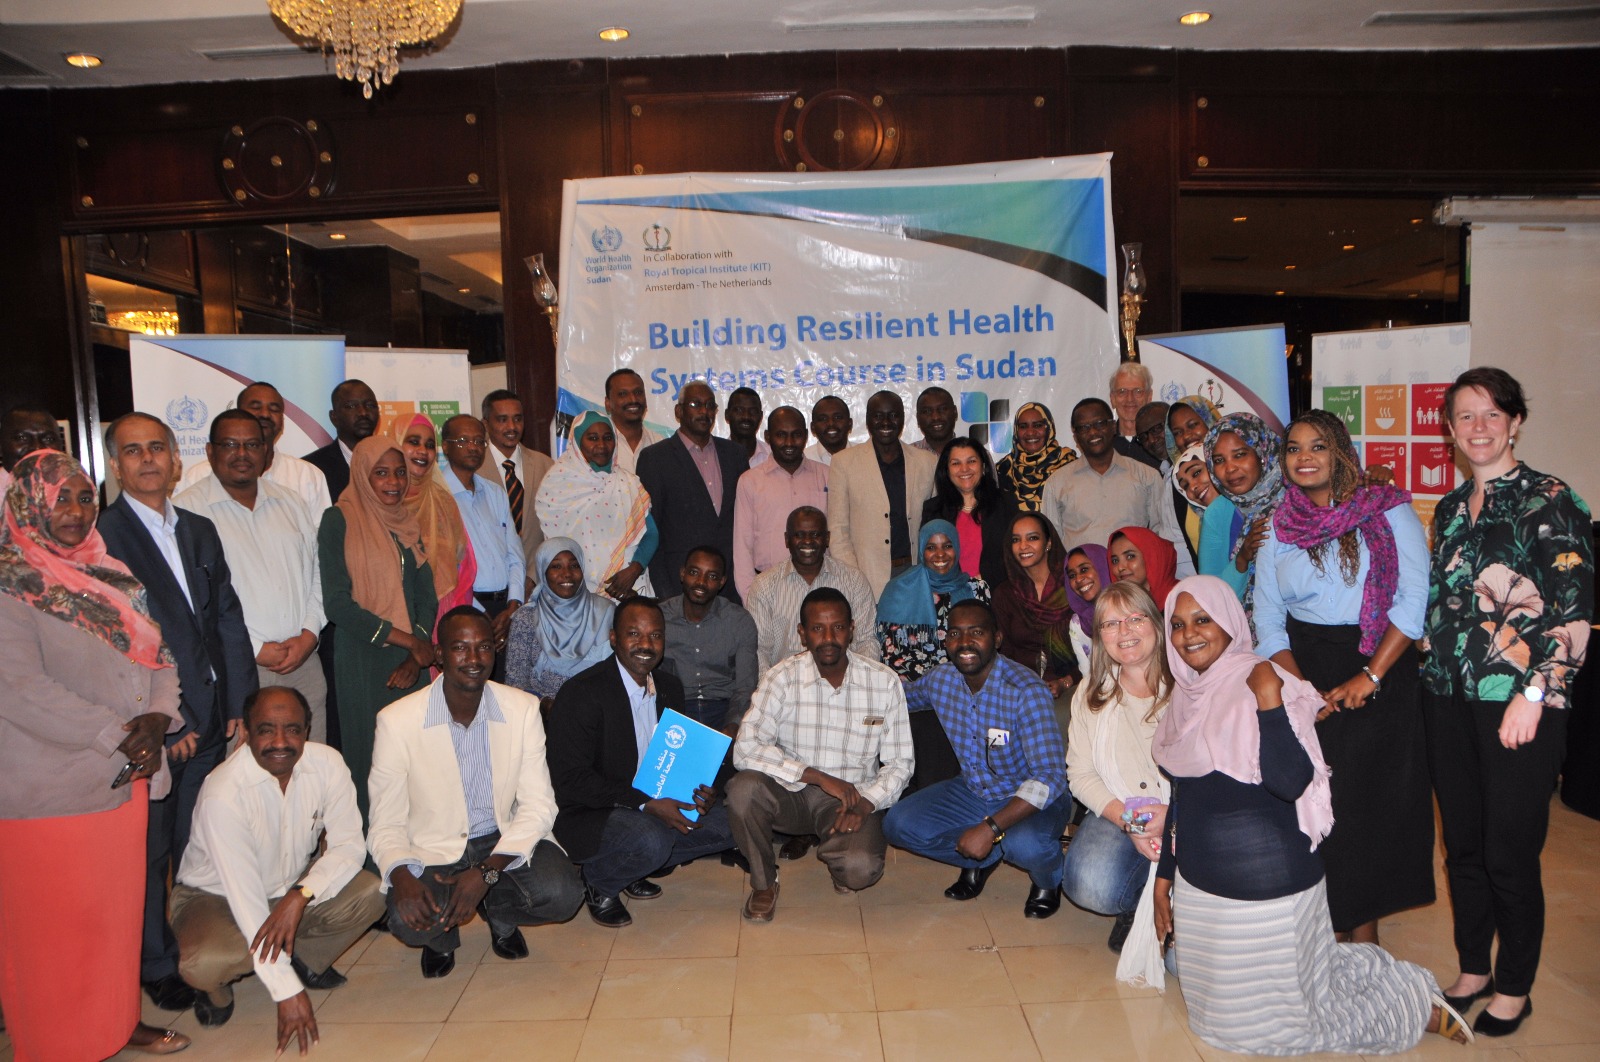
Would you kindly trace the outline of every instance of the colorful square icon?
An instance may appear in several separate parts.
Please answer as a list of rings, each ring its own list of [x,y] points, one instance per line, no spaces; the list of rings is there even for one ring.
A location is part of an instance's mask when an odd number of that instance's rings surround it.
[[[1425,536],[1431,551],[1434,541],[1434,521],[1436,508],[1438,503],[1436,499],[1429,497],[1415,497],[1411,505],[1424,526]]]
[[[1405,385],[1370,385],[1365,388],[1365,412],[1364,433],[1368,435],[1386,435],[1405,436],[1409,429],[1409,410]]]
[[[1408,446],[1404,443],[1368,441],[1364,446],[1363,461],[1365,468],[1369,470],[1379,466],[1386,466],[1392,471],[1394,484],[1403,488],[1408,481],[1407,454]]]
[[[1446,433],[1442,405],[1445,392],[1451,385],[1447,383],[1411,384],[1411,434],[1430,437],[1444,437]]]
[[[1340,417],[1352,435],[1363,435],[1362,412],[1362,388],[1358,386],[1324,386],[1322,394],[1322,408]]]
[[[1443,495],[1456,487],[1456,475],[1453,446],[1448,443],[1414,443],[1410,457],[1412,462],[1411,487],[1412,494]]]

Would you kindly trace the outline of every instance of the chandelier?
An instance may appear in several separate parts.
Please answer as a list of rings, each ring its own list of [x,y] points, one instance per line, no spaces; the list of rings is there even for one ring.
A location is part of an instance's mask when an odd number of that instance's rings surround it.
[[[456,18],[463,0],[268,0],[268,11],[299,37],[319,43],[324,53],[334,53],[338,78],[361,82],[364,97],[371,98],[375,86],[390,84],[399,70],[398,52],[401,47],[425,44],[443,32]]]

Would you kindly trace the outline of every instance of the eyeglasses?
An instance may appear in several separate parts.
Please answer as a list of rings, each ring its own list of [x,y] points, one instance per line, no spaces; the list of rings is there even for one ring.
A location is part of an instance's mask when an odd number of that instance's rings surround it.
[[[1139,395],[1146,395],[1152,392],[1150,387],[1142,387],[1127,388],[1129,387],[1116,388],[1111,391],[1111,396],[1118,399],[1131,397]]]
[[[448,437],[444,440],[446,444],[451,445],[466,446],[482,448],[488,444],[485,438],[477,437],[453,436],[455,437]]]
[[[713,400],[707,401],[686,399],[681,402],[685,409],[693,411],[715,411],[717,408],[717,403]]]
[[[1114,634],[1121,630],[1125,630],[1131,634],[1137,634],[1150,624],[1149,618],[1143,615],[1135,615],[1121,619],[1109,619],[1101,621],[1097,626],[1101,633],[1107,635]]]
[[[232,453],[242,449],[251,453],[258,452],[264,448],[264,443],[260,440],[249,440],[225,439],[212,444],[217,449],[227,453]]]

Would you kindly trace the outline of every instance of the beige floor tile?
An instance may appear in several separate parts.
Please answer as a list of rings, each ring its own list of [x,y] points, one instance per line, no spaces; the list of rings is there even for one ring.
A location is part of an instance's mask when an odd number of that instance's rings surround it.
[[[876,1014],[868,1013],[800,1013],[780,1015],[735,1015],[732,1021],[730,1058],[736,1062],[815,1062],[820,1058],[842,1062],[876,1062],[883,1057]]]
[[[452,1022],[541,1021],[572,1019],[580,1020],[588,1018],[605,966],[600,962],[542,963],[519,961],[477,967],[450,1016]]]
[[[522,931],[529,950],[528,959],[535,962],[558,962],[603,961],[609,957],[619,931],[602,927],[593,922],[585,909],[580,909],[576,916],[565,923],[533,927],[523,927]],[[492,950],[485,950],[480,961],[488,966],[528,960],[504,960],[495,955]]]
[[[773,922],[754,923],[741,919],[739,955],[785,955],[865,952],[867,948],[862,928],[861,909],[853,905],[844,905],[836,908],[816,907],[785,909],[781,888]]]
[[[1524,1046],[1515,1051],[1515,1055],[1523,1062],[1593,1062],[1600,1053],[1600,1046],[1593,1044],[1575,1044],[1570,1045]]]
[[[1194,1062],[1197,1056],[1185,1028],[1159,998],[1029,1004],[1023,1007],[1038,1046],[1046,1059],[1099,1059],[1147,1062]]]
[[[873,953],[871,959],[874,992],[879,1011],[973,1007],[1016,1003],[1017,999],[998,953],[990,951],[969,951]]]
[[[390,965],[403,963],[418,969],[420,960],[420,949],[404,945],[391,933],[377,934],[353,965]],[[456,953],[457,966],[474,965],[483,960],[489,948],[489,932],[482,919],[474,917],[473,921],[460,928],[461,944]],[[530,938],[530,952],[532,948],[532,935],[536,930],[524,928],[524,934]]]
[[[663,890],[661,898],[643,902],[624,899],[636,917],[643,909],[738,909],[746,889],[747,876],[738,868],[722,866],[718,857],[708,857],[677,869],[670,875],[657,881]],[[587,918],[581,911],[579,917]]]
[[[999,952],[1018,998],[1023,1003],[1078,1001],[1118,998],[1138,999],[1159,997],[1153,989],[1135,987],[1117,982],[1115,974],[1118,957],[1102,945],[1047,945],[1038,947],[1000,948]]]
[[[579,1062],[708,1062],[727,1059],[729,1051],[730,1020],[727,1016],[648,1019],[590,1020],[578,1056]]]
[[[788,956],[768,955],[740,956],[737,967],[734,1006],[734,1015],[789,1014],[876,1010],[870,963],[867,954],[828,954]]]
[[[1027,894],[1025,880],[1021,890],[1005,892],[1001,903],[987,890],[977,902],[986,919],[996,944],[1006,947],[1021,947],[1070,944],[1099,944],[1103,950],[1112,925],[1111,918],[1083,911],[1064,901],[1056,914],[1046,919],[1034,919],[1025,917],[1021,909]]]
[[[612,960],[607,965],[590,1015],[594,1019],[731,1015],[732,1011],[737,960],[732,958],[692,958],[688,959]]]
[[[945,900],[941,905],[904,905],[863,908],[861,912],[868,950],[874,953],[910,951],[944,951],[993,946],[994,941],[983,913],[969,903]]]
[[[571,1062],[577,1055],[587,1024],[583,1021],[534,1021],[526,1022],[504,1021],[476,1022],[453,1020],[446,1024],[426,1057],[426,1062],[481,1062],[496,1058],[521,1058],[525,1048],[542,1062]]]
[[[319,1021],[319,1040],[307,1058],[316,1062],[370,1062],[373,1058],[388,1062],[423,1062],[443,1026],[439,1024],[344,1024]],[[187,1062],[275,1062],[277,1055],[276,1035],[273,1029],[258,1024],[238,1025],[231,1022],[221,1028],[190,1031],[194,1044],[180,1055]],[[151,1059],[150,1055],[125,1050],[114,1057],[117,1062],[134,1062]],[[292,1047],[281,1058],[298,1059],[297,1048]]]
[[[416,965],[391,964],[353,966],[347,984],[331,994],[317,1011],[318,1022],[379,1023],[442,1023],[447,1019],[467,985],[475,967],[459,965],[449,976],[436,979],[424,979]]]
[[[1586,1043],[1600,1045],[1600,999],[1583,991],[1578,985],[1561,975],[1541,970],[1532,993],[1535,1009],[1511,1039],[1517,1051],[1527,1046],[1557,1045]],[[1600,1048],[1595,1055],[1600,1058]]]
[[[709,909],[657,909],[646,903],[635,903],[631,908],[635,924],[620,930],[610,931],[616,939],[609,956],[613,959],[717,957],[731,957],[738,954],[741,921],[739,911],[732,907]]]
[[[1369,1057],[1387,1062],[1488,1062],[1520,1062],[1518,1055],[1504,1039],[1480,1038],[1475,1044],[1468,1046],[1453,1043],[1435,1035],[1424,1035],[1416,1047],[1404,1053]],[[1590,1045],[1590,1058],[1594,1058],[1594,1047]],[[1228,1055],[1223,1057],[1234,1059],[1242,1056]],[[1348,1057],[1331,1055],[1326,1058]],[[1536,1047],[1527,1050],[1542,1050]]]
[[[879,1026],[885,1062],[930,1062],[966,1058],[1020,1062],[1041,1057],[1020,1007],[1014,1005],[879,1013]]]
[[[959,868],[891,848],[889,862],[882,880],[871,889],[858,894],[862,905],[952,903],[941,894],[955,881],[959,873]]]

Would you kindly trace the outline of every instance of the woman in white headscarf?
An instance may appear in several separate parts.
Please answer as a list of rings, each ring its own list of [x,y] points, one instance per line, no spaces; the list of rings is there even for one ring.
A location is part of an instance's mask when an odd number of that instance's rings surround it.
[[[575,420],[568,445],[544,479],[535,500],[536,513],[547,536],[571,538],[581,547],[588,590],[620,600],[653,592],[646,569],[655,552],[659,537],[650,509],[650,497],[634,473],[614,466],[615,436],[611,421],[593,410]]]

